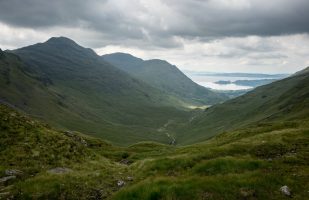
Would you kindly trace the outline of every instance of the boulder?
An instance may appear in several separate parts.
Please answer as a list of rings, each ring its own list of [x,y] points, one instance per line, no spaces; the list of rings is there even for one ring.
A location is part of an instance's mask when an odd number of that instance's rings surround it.
[[[75,136],[74,135],[74,133],[70,131],[65,131],[63,132],[66,136],[71,137]]]
[[[63,133],[67,136],[73,138],[74,140],[79,142],[83,145],[87,147],[88,145],[88,143],[84,139],[73,132],[69,131],[64,131]]]
[[[285,185],[281,187],[280,190],[282,193],[283,194],[287,196],[291,196],[291,194],[290,190],[288,186]]]
[[[21,175],[24,173],[22,171],[14,169],[8,169],[6,170],[5,171],[5,175],[10,176],[16,176]]]
[[[0,178],[0,184],[3,183],[5,183],[9,181],[9,180],[16,179],[16,176],[5,176],[7,177]]]
[[[241,188],[240,191],[240,193],[241,197],[245,198],[245,199],[256,196],[255,190],[245,188]]]
[[[48,170],[49,173],[56,174],[63,174],[67,173],[72,172],[72,170],[68,168],[58,167],[56,168],[55,168]]]
[[[127,159],[122,159],[119,163],[126,165],[129,165],[133,162]]]
[[[126,183],[122,180],[118,180],[117,183],[118,188],[119,187],[123,187],[125,184]]]

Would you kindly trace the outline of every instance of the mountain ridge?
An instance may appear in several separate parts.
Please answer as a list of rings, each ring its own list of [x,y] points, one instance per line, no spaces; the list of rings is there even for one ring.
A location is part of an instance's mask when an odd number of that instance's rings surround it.
[[[189,123],[188,123],[186,128],[182,127],[182,134],[177,138],[185,144],[202,141],[215,135],[226,131],[230,131],[236,128],[246,127],[251,124],[268,121],[287,121],[302,118],[308,118],[309,114],[309,74],[308,67],[286,78],[266,85],[260,86],[239,97],[227,101],[221,104],[218,104],[206,109],[202,114],[198,115]]]
[[[185,101],[189,104],[202,105],[213,104],[221,102],[227,99],[225,95],[214,92],[204,87],[197,84],[190,79],[174,65],[171,64],[164,60],[157,59],[145,60],[140,59],[129,54],[123,53],[116,53],[114,54],[108,54],[100,56],[105,60],[111,63],[117,67],[127,72],[133,76],[167,93],[172,94]]]
[[[1,67],[4,71],[2,86],[4,90],[0,90],[0,95],[7,102],[14,105],[30,114],[41,117],[56,127],[82,131],[118,143],[127,145],[133,142],[148,140],[168,142],[168,138],[162,133],[157,133],[156,129],[164,124],[171,117],[182,118],[188,115],[180,106],[177,99],[172,98],[158,90],[142,82],[104,61],[91,50],[82,47],[70,39],[62,38],[52,38],[44,43],[37,44],[3,53],[9,55],[6,59],[2,59]],[[11,78],[11,84],[4,83],[7,78]],[[128,136],[123,139],[124,134]]]

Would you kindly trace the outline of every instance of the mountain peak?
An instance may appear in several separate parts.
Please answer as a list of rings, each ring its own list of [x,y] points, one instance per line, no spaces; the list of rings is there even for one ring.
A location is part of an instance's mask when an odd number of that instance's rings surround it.
[[[128,53],[118,52],[114,52],[116,53],[107,54],[105,55],[110,55],[121,56],[134,57],[134,56]]]
[[[92,49],[88,48],[86,48],[78,44],[73,40],[69,38],[60,36],[62,37],[52,37],[45,42],[40,44],[38,44],[42,47],[41,45],[45,46],[43,47],[48,47],[48,49],[52,48],[61,50],[62,52],[67,51],[72,51],[80,53],[82,52],[85,54],[92,56],[97,56],[97,55]]]
[[[114,53],[102,55],[103,59],[105,58],[107,60],[111,59],[114,60],[118,60],[130,62],[139,62],[144,61],[140,58],[139,58],[127,53],[117,52],[115,53]]]
[[[46,41],[46,43],[55,44],[64,44],[77,45],[77,43],[71,39],[70,39],[66,37],[61,36],[59,37],[52,37]]]
[[[151,60],[147,60],[147,62],[151,63],[155,63],[166,64],[164,65],[168,64],[166,65],[172,65],[165,60],[159,59],[149,59]]]

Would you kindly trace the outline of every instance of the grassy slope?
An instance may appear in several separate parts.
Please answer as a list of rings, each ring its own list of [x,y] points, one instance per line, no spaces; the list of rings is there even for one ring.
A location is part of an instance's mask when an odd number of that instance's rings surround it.
[[[246,96],[238,98],[236,102],[232,100],[228,102],[229,108],[224,104],[208,109],[205,114],[210,110],[222,108],[223,116],[235,116],[235,123],[238,127],[231,126],[225,121],[227,128],[234,131],[228,131],[202,143],[183,147],[176,147],[153,143],[139,143],[126,148],[113,146],[101,140],[86,136],[76,132],[68,133],[60,132],[50,128],[46,125],[24,116],[5,106],[0,105],[0,177],[5,177],[5,169],[12,169],[22,170],[23,174],[12,180],[0,185],[0,198],[13,197],[18,199],[131,199],[287,199],[279,190],[281,186],[288,185],[292,192],[293,199],[305,200],[308,195],[309,155],[308,85],[308,75],[306,70],[293,77],[257,89]],[[2,84],[7,87],[22,87],[12,77],[8,78],[6,68],[1,67]],[[192,121],[192,134],[208,125],[204,119],[204,114]],[[33,81],[37,79],[21,70],[17,70],[18,73],[9,72],[21,80]],[[56,167],[65,167],[73,170],[65,174],[53,174],[47,171]],[[241,119],[234,115],[241,113],[239,108],[251,108],[250,105],[264,110],[249,109],[246,117],[240,115]],[[32,85],[34,89],[45,91],[44,80]],[[117,186],[117,180],[124,180],[127,184],[122,188]],[[126,165],[118,162],[125,158],[132,164]],[[133,177],[133,181],[128,180],[128,176]],[[52,96],[54,90],[48,90]],[[9,70],[18,69],[19,65]],[[253,116],[259,117],[249,119]]]
[[[303,199],[307,197],[309,166],[308,160],[309,152],[309,121],[301,119],[277,123],[260,123],[253,126],[220,135],[206,142],[194,145],[177,148],[154,143],[141,143],[125,148],[116,147],[97,139],[77,133],[67,134],[53,130],[47,126],[22,115],[5,106],[0,106],[0,177],[4,177],[5,169],[15,169],[22,170],[23,174],[5,184],[0,186],[0,197],[4,198],[12,196],[18,199],[106,199],[232,199],[285,199],[285,197],[279,190],[281,186],[288,185],[292,192],[293,199]],[[73,170],[65,174],[53,174],[47,171],[56,167],[64,167]],[[128,165],[120,164],[119,160],[126,158],[133,164]],[[117,186],[117,180],[124,180],[127,184],[121,188]],[[128,180],[128,176],[133,177],[133,181]]]
[[[47,42],[27,47],[15,51],[23,60],[9,53],[4,52],[4,56],[0,61],[1,72],[0,81],[1,85],[0,96],[3,100],[34,116],[38,117],[59,128],[82,131],[88,134],[95,135],[111,141],[116,144],[126,145],[141,141],[150,140],[166,143],[170,142],[165,134],[156,131],[170,118],[181,119],[186,118],[188,114],[181,110],[175,108],[178,104],[177,100],[172,98],[153,88],[133,78],[107,63],[102,62],[99,57],[92,50],[83,48],[67,38],[53,38]]]
[[[176,149],[174,152],[166,154],[162,157],[138,161],[131,166],[132,170],[135,172],[139,182],[121,190],[114,197],[114,199],[287,199],[279,190],[281,186],[286,185],[291,189],[293,199],[305,199],[307,195],[309,167],[308,159],[309,153],[308,147],[309,141],[309,136],[308,121],[299,121],[274,124],[260,124],[257,126],[239,130],[221,135],[205,143]]]
[[[308,118],[309,112],[309,74],[307,69],[295,75],[267,85],[259,87],[252,91],[251,91],[244,95],[206,109],[205,112],[191,120],[192,121],[179,129],[177,137],[178,143],[183,144],[191,144],[195,142],[202,141],[219,133],[236,128],[243,127],[249,124],[261,121],[266,121],[287,120],[297,118]]]
[[[3,177],[5,169],[18,169],[23,171],[22,175],[17,176],[17,179],[3,185],[0,184],[1,192],[4,192],[0,198],[7,195],[5,192],[9,191],[13,191],[15,198],[19,199],[36,198],[47,199],[60,198],[60,195],[69,198],[85,198],[91,194],[91,192],[96,193],[96,187],[108,188],[102,195],[109,195],[116,188],[110,185],[116,180],[123,168],[113,162],[121,158],[121,148],[117,149],[119,154],[109,154],[109,151],[114,151],[114,147],[103,141],[75,133],[71,136],[65,134],[51,129],[47,126],[22,115],[4,106],[0,106],[0,139],[0,173]],[[68,175],[60,175],[48,173],[48,170],[57,167],[67,167],[74,171]],[[100,152],[104,150],[105,156]],[[92,178],[97,180],[91,181]],[[9,187],[13,184],[13,188]],[[87,194],[83,193],[87,190]],[[110,159],[105,158],[110,156]]]
[[[175,66],[165,61],[156,59],[150,60],[145,61],[128,54],[120,53],[115,53],[113,54],[103,55],[102,58],[139,79],[142,80],[151,85],[170,94],[172,94],[181,99],[189,104],[198,105],[213,104],[221,102],[227,99],[225,95],[210,91],[210,90],[198,85],[191,80],[185,75]]]

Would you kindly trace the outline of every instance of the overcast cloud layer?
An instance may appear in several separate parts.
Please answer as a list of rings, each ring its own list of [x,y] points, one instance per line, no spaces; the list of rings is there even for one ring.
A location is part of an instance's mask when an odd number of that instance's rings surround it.
[[[187,0],[52,0],[0,0],[0,49],[12,49],[35,43],[44,41],[53,36],[65,36],[73,39],[84,46],[94,48],[98,54],[111,53],[117,51],[128,52],[145,59],[154,58],[166,59],[182,69],[202,71],[233,71],[275,73],[294,72],[309,65],[309,0]]]

